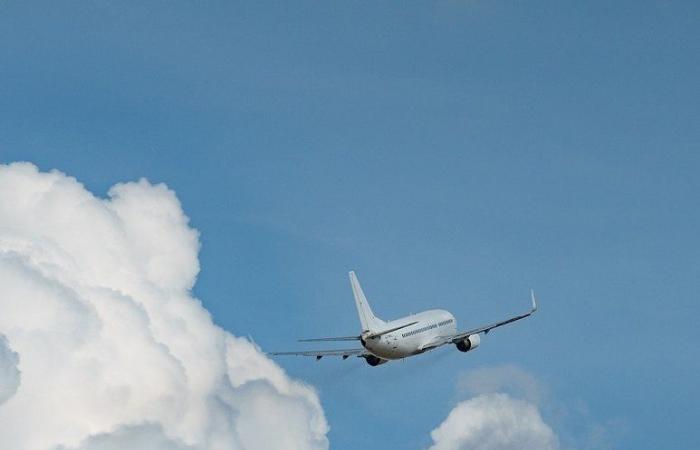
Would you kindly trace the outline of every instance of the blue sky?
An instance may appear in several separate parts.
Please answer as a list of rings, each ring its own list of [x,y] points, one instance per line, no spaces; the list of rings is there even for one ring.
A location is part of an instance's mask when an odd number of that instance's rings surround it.
[[[582,449],[592,428],[606,426],[616,449],[698,448],[700,358],[696,349],[700,260],[698,198],[700,73],[698,24],[700,9],[695,2],[453,2],[248,4],[175,2],[5,3],[0,8],[0,161],[29,160],[45,170],[56,168],[75,177],[100,196],[114,183],[144,177],[175,189],[202,240],[201,272],[194,291],[219,324],[237,335],[250,336],[265,350],[295,349],[297,337],[355,333],[358,326],[346,272],[355,269],[377,314],[386,319],[436,306],[451,310],[464,328],[527,309],[529,287],[536,287],[542,308],[535,318],[489,334],[478,351],[465,356],[449,349],[373,370],[359,361],[280,360],[284,369],[318,388],[330,426],[331,448],[425,448],[430,434],[460,398],[457,385],[472,369],[509,364],[535,375],[552,399],[542,414],[563,439]]]

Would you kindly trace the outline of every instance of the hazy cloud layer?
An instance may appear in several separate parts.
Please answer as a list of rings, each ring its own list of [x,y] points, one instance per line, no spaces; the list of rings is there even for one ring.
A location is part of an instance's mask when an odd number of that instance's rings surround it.
[[[20,383],[20,374],[17,367],[19,360],[18,355],[10,349],[6,337],[0,334],[0,405],[14,395]]]
[[[145,180],[113,186],[106,199],[96,198],[77,181],[59,172],[41,173],[31,163],[0,165],[0,286],[0,333],[8,338],[0,343],[0,400],[14,395],[0,406],[0,450],[45,450],[59,448],[84,450],[133,449],[181,450],[260,449],[326,449],[328,427],[315,390],[290,378],[247,340],[235,337],[214,325],[207,311],[189,293],[198,273],[198,233],[190,227],[175,194],[163,185],[152,185]]]
[[[55,450],[200,450],[193,447],[185,445],[172,439],[167,438],[164,434],[160,426],[154,425],[140,425],[136,426],[125,426],[111,433],[99,434],[90,437],[84,441],[77,447],[68,448],[61,446]]]
[[[473,395],[501,392],[510,394],[517,398],[523,398],[532,403],[538,404],[541,400],[545,393],[536,378],[525,370],[513,365],[502,365],[504,366],[486,367],[473,369],[459,379],[458,386],[459,391]]]

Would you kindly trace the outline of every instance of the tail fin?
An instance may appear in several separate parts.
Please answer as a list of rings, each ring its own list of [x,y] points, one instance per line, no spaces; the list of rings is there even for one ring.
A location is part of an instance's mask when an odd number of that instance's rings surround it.
[[[363,333],[367,331],[373,332],[379,330],[385,322],[375,316],[363,292],[359,282],[353,270],[349,274],[350,280],[357,309],[362,328]]]

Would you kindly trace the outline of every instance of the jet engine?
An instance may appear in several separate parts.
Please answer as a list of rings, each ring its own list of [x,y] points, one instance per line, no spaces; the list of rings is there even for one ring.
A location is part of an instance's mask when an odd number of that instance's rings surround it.
[[[467,352],[476,348],[480,345],[480,337],[477,333],[466,338],[456,343],[457,349],[462,352]]]
[[[380,358],[376,356],[372,355],[366,355],[365,357],[366,361],[369,365],[374,367],[375,366],[389,362],[388,361],[388,360]]]

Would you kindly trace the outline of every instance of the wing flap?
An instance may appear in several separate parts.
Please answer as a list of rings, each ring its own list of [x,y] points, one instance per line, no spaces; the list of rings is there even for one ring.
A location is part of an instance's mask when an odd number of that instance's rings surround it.
[[[453,336],[448,335],[446,336],[438,336],[423,344],[419,348],[419,350],[424,351],[436,348],[448,343],[451,343]]]

